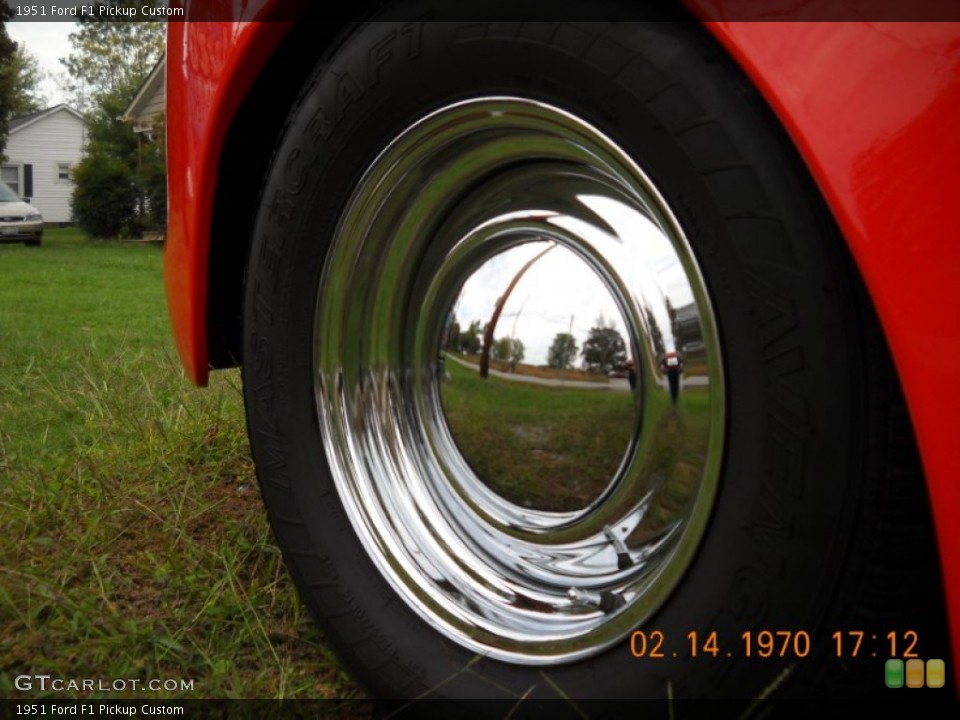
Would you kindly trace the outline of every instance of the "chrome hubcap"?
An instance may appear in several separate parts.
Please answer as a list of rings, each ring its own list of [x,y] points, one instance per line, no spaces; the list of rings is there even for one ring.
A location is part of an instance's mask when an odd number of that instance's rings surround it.
[[[551,664],[590,656],[622,639],[660,607],[678,584],[703,536],[716,492],[723,440],[724,394],[721,358],[713,313],[692,251],[669,207],[635,161],[596,128],[557,108],[524,99],[494,97],[453,104],[428,115],[399,135],[369,168],[354,192],[332,240],[318,296],[315,332],[316,397],[321,431],[335,484],[354,529],[381,573],[412,609],[450,638],[474,651],[517,664]]]

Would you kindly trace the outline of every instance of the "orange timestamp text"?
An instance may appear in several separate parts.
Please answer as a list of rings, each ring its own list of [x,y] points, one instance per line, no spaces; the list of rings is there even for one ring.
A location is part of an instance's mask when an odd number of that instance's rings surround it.
[[[635,630],[631,635],[629,645],[631,656],[640,659],[692,657],[805,658],[814,650],[811,635],[807,630],[745,630],[734,641],[722,640],[717,630],[689,631],[680,642],[670,642],[665,633],[659,630]],[[837,630],[830,635],[830,653],[839,658],[877,657],[890,658],[917,658],[918,633],[912,630],[874,633],[864,630]]]

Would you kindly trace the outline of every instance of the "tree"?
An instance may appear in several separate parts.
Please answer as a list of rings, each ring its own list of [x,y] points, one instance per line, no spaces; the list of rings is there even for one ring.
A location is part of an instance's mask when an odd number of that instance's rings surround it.
[[[78,225],[93,236],[101,238],[114,238],[119,236],[135,210],[138,193],[131,169],[120,159],[101,149],[89,152],[74,168],[73,214]]]
[[[162,117],[154,121],[151,140],[143,143],[140,150],[140,160],[138,178],[140,189],[145,202],[142,208],[142,214],[148,226],[159,228],[166,228],[167,189],[165,133],[165,119]]]
[[[515,372],[518,364],[523,361],[525,354],[525,347],[522,341],[517,338],[513,338],[511,351],[509,359],[511,372]]]
[[[589,335],[581,352],[585,366],[589,371],[594,372],[606,373],[615,367],[621,366],[626,362],[627,356],[625,344],[619,332],[615,328],[612,322],[608,324],[601,315],[596,321],[596,325],[590,329]]]
[[[564,369],[571,366],[578,350],[578,346],[574,336],[569,333],[558,333],[555,337],[548,351],[548,365],[553,368]]]
[[[85,155],[75,172],[74,213],[79,225],[97,237],[113,237],[121,233],[138,234],[145,223],[165,224],[165,160],[163,156],[162,123],[156,144],[142,150],[134,133],[119,119],[158,60],[163,50],[165,27],[164,23],[108,20],[101,20],[96,16],[82,19],[76,32],[69,34],[73,50],[69,56],[61,60],[70,76],[66,90],[73,95],[73,102],[87,117],[88,143]],[[110,0],[109,5],[140,8],[143,0]],[[116,201],[108,204],[100,201],[104,191]],[[133,190],[133,202],[129,202],[131,186]]]
[[[461,331],[459,323],[455,320],[454,320],[449,327],[445,343],[445,347],[451,350],[458,351],[460,346],[460,335]]]
[[[13,79],[15,94],[15,103],[11,117],[17,117],[42,110],[47,106],[47,98],[43,92],[41,87],[46,74],[40,66],[38,59],[23,46],[18,44],[17,49],[12,59],[11,66],[6,69],[13,73]]]
[[[156,63],[163,51],[166,28],[165,23],[99,19],[99,15],[81,17],[77,31],[68,35],[74,51],[60,60],[68,74],[64,89],[71,97],[71,103],[83,113],[100,105],[104,96],[114,94],[126,96],[131,100],[138,87]],[[101,0],[100,5],[138,8],[149,3],[142,0]]]
[[[506,361],[510,363],[510,371],[514,372],[517,364],[523,360],[525,355],[525,347],[522,341],[517,338],[507,337],[502,337],[495,342],[493,348],[493,355],[496,359]]]
[[[136,137],[130,128],[117,119],[129,104],[130,99],[120,89],[100,96],[98,104],[87,113],[87,131],[88,143],[83,157],[74,169],[73,213],[78,226],[95,237],[108,238],[118,237],[123,231],[132,232],[141,198],[138,187],[139,157]]]
[[[510,337],[505,336],[498,339],[493,343],[492,354],[495,359],[507,361],[509,357],[512,349],[512,343]]]
[[[16,102],[14,84],[14,77],[9,70],[12,64],[18,45],[10,39],[6,31],[6,22],[12,18],[12,8],[4,3],[0,3],[0,162],[5,161],[5,152],[8,134],[8,123],[11,116]]]
[[[473,320],[470,324],[467,330],[461,334],[459,344],[461,352],[473,355],[478,354],[482,348],[482,328],[479,320]]]

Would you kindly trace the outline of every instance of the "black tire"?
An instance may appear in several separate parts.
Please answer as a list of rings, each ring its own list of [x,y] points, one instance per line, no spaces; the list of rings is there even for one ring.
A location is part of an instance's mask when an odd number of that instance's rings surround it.
[[[246,287],[244,381],[250,438],[271,523],[299,591],[348,668],[376,697],[492,698],[755,697],[766,692],[798,697],[884,691],[880,659],[836,657],[834,631],[864,630],[881,638],[869,648],[882,657],[884,635],[918,628],[918,608],[888,583],[882,596],[870,588],[871,578],[904,574],[936,596],[935,559],[921,569],[912,563],[918,546],[931,558],[923,530],[891,562],[878,532],[889,511],[889,496],[913,498],[915,528],[928,524],[915,459],[907,450],[895,465],[888,461],[890,431],[911,447],[909,425],[890,423],[897,394],[882,347],[831,219],[792,147],[761,99],[700,28],[686,23],[382,23],[358,26],[319,62],[290,117],[265,184],[253,239]],[[653,182],[689,239],[716,313],[726,386],[725,434],[719,488],[704,536],[689,567],[664,604],[639,627],[649,636],[662,632],[664,657],[634,658],[628,636],[583,658],[543,664],[491,659],[451,637],[398,593],[365,549],[337,491],[316,408],[314,354],[317,293],[329,248],[353,191],[388,143],[431,112],[475,97],[514,96],[561,108],[597,128],[632,157]],[[744,632],[806,632],[810,655],[792,645],[784,657],[746,659]],[[702,647],[693,658],[688,634],[694,631],[703,643],[715,631],[720,650],[716,657]],[[920,657],[930,657],[933,637],[920,636]],[[431,7],[416,5],[404,15],[421,18]]]
[[[35,237],[34,239],[25,241],[25,246],[37,247],[41,246],[42,242],[42,234]]]

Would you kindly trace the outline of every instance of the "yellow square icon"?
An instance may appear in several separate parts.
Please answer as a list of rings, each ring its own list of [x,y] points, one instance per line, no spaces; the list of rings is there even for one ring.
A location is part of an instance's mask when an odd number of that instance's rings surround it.
[[[945,686],[945,662],[940,659],[931,659],[926,661],[926,685],[930,688],[941,688]]]
[[[911,659],[906,662],[906,686],[909,688],[921,688],[924,686],[925,674],[925,668],[923,660],[917,659]]]

